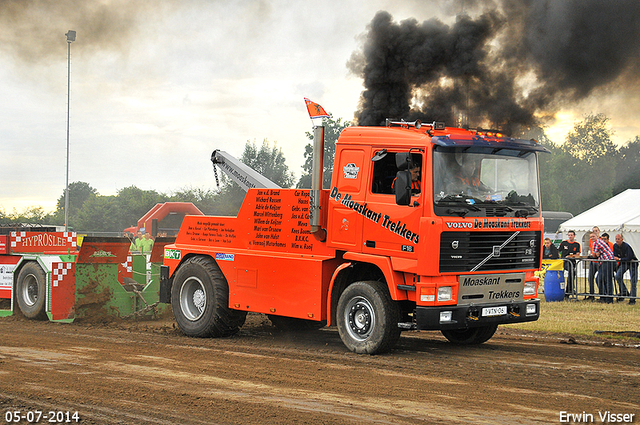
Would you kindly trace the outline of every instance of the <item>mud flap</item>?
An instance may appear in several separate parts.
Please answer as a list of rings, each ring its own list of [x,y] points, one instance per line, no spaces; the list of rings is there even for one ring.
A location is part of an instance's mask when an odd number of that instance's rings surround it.
[[[159,302],[162,303],[167,304],[171,303],[171,287],[169,279],[169,267],[164,265],[160,267],[160,281],[159,298]]]

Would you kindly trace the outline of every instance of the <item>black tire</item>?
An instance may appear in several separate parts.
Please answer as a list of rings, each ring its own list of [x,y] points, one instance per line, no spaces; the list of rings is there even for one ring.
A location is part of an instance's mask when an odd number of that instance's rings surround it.
[[[442,333],[451,343],[461,345],[468,345],[481,344],[489,340],[495,333],[499,325],[496,324],[486,326],[456,330],[441,330]]]
[[[45,306],[46,290],[46,274],[38,264],[34,262],[27,262],[21,269],[19,273],[15,289],[15,296],[19,309],[26,318],[42,320],[47,319]]]
[[[385,352],[394,347],[400,336],[401,330],[398,326],[400,315],[399,307],[390,297],[386,284],[378,281],[368,281],[366,282],[356,282],[348,286],[341,295],[338,302],[336,319],[338,331],[343,342],[348,349],[360,354],[376,354]]]
[[[177,323],[182,332],[188,336],[195,337],[222,337],[236,334],[246,319],[246,312],[228,308],[229,289],[227,281],[215,261],[209,257],[199,256],[190,258],[183,263],[176,272],[172,288],[172,308]]]
[[[317,321],[273,315],[267,315],[273,326],[279,330],[285,332],[297,332],[317,330],[327,325],[325,321]]]

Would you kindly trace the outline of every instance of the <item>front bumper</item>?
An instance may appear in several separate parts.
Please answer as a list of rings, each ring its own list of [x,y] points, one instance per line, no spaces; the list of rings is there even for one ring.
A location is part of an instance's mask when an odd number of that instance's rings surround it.
[[[473,305],[426,307],[417,305],[415,318],[417,330],[446,330],[470,328],[484,326],[494,324],[506,324],[527,322],[538,320],[540,313],[540,299],[535,299],[516,302],[484,304]],[[507,313],[499,316],[482,316],[483,308],[501,307],[506,305]],[[535,304],[535,312],[531,312],[527,313],[527,305],[530,311],[533,307]],[[441,320],[444,317],[450,320]]]

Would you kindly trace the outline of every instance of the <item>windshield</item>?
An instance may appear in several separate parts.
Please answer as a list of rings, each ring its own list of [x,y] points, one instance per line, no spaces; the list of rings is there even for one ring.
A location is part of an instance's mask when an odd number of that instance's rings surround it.
[[[533,215],[539,211],[539,201],[537,163],[536,154],[532,152],[503,149],[496,153],[494,149],[477,149],[448,148],[437,146],[434,151],[434,204],[435,202],[437,215],[470,215],[475,216],[494,215],[524,216]],[[498,212],[489,213],[487,207],[500,207]],[[462,211],[452,207],[462,207]]]

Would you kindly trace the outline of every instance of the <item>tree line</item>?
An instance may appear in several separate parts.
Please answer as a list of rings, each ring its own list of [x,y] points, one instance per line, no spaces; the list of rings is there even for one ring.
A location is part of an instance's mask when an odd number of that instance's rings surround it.
[[[609,118],[601,114],[591,114],[575,124],[562,143],[555,143],[546,136],[543,128],[535,128],[528,131],[525,137],[533,137],[550,150],[552,154],[540,154],[539,159],[542,204],[544,210],[570,212],[575,215],[629,188],[640,188],[640,140],[639,136],[619,147],[612,142],[613,132],[609,125]],[[77,231],[106,232],[119,232],[128,227],[135,225],[142,216],[157,203],[174,201],[192,202],[206,215],[236,215],[244,199],[244,190],[220,172],[221,188],[211,189],[187,187],[168,194],[130,186],[119,190],[116,195],[102,196],[87,182],[74,182],[69,185],[69,227]],[[259,147],[255,141],[247,141],[240,160],[282,187],[310,188],[312,157],[312,143],[305,145],[303,173],[297,182],[286,164],[285,157],[280,148],[265,139]],[[58,198],[56,210],[50,213],[45,212],[42,207],[32,207],[20,212],[6,213],[0,209],[0,224],[29,223],[33,224],[64,225],[64,193]],[[331,117],[322,121],[325,128],[324,189],[329,187],[332,173],[335,144],[340,133],[350,122]],[[305,136],[312,141],[313,135],[308,131]]]

